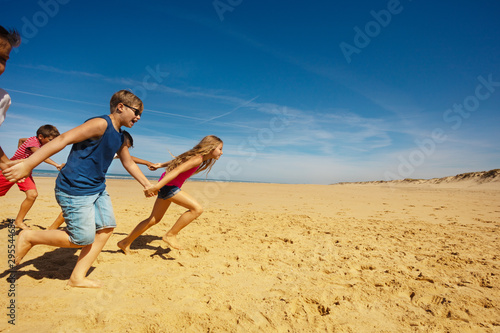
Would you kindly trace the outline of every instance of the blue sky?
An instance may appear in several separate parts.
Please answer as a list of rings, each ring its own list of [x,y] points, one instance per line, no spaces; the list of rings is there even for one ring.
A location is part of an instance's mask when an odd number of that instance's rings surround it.
[[[224,139],[224,155],[216,164],[208,178],[214,179],[293,183],[331,184],[336,182],[441,177],[466,172],[500,168],[499,126],[500,114],[500,4],[496,1],[446,1],[437,3],[423,0],[276,2],[242,0],[178,1],[157,1],[1,0],[0,25],[19,29],[24,43],[12,52],[5,72],[0,78],[0,86],[10,93],[13,103],[0,130],[0,144],[9,157],[14,153],[19,137],[33,136],[38,127],[47,123],[55,125],[63,133],[91,117],[109,113],[109,98],[119,89],[130,89],[143,99],[146,108],[142,118],[130,131],[136,141],[131,154],[156,162],[169,160],[168,150],[177,155],[191,148],[205,135],[214,134]],[[59,162],[65,161],[69,148],[52,157]],[[124,173],[121,163],[114,162],[109,172]],[[160,174],[144,171],[148,175]]]

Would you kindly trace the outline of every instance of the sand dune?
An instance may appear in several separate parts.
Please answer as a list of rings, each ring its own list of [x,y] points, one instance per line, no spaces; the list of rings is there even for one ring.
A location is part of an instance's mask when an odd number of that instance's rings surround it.
[[[154,200],[143,198],[138,184],[134,181],[110,180],[107,185],[113,201],[118,226],[89,275],[106,283],[101,290],[64,289],[79,251],[35,246],[19,267],[16,289],[16,327],[9,325],[5,316],[0,323],[0,331],[13,332],[357,332],[500,332],[500,182],[467,182],[462,186],[449,187],[433,184],[394,184],[292,185],[188,182],[183,189],[204,203],[205,211],[201,217],[186,228],[179,239],[188,248],[182,251],[170,250],[160,238],[183,210],[173,206],[162,222],[148,231],[133,244],[134,255],[124,256],[115,244],[150,212]],[[39,198],[27,221],[35,230],[47,227],[60,211],[53,197],[53,178],[38,178]],[[1,202],[1,219],[14,217],[23,194],[13,189]],[[0,230],[1,266],[6,267],[8,230],[4,222]],[[9,285],[6,271],[1,275],[2,294],[7,295]],[[5,310],[11,298],[2,296],[2,306]]]
[[[468,185],[473,186],[488,183],[493,183],[500,182],[500,169],[494,169],[489,171],[471,172],[467,173],[459,174],[455,176],[451,176],[439,178],[425,179],[412,179],[408,178],[400,180],[384,181],[371,181],[363,182],[341,183],[339,184],[386,184],[390,185],[407,184],[413,184],[417,185],[424,184],[456,184],[460,186],[468,184]],[[494,186],[498,186],[495,183]]]

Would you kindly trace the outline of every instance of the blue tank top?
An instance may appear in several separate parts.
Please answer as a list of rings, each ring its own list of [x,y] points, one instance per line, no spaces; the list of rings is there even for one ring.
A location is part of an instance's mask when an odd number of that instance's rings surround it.
[[[109,116],[106,115],[95,118],[102,118],[106,120],[108,124],[105,133],[97,140],[88,139],[73,145],[66,164],[59,174],[56,180],[56,189],[60,190],[68,194],[77,196],[90,195],[102,192],[105,188],[105,175],[112,161],[115,154],[120,148],[124,141],[124,137],[122,133],[116,131]]]

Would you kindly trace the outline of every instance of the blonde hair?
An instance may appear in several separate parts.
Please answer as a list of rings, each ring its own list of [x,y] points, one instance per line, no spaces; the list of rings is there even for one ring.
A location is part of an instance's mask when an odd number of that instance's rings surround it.
[[[198,144],[188,151],[174,158],[169,164],[166,168],[167,173],[186,161],[195,156],[199,155],[204,156],[209,154],[221,144],[224,142],[216,136],[212,135],[208,135],[203,138]],[[211,157],[211,159],[204,160],[195,173],[196,174],[208,169],[207,174],[209,173],[213,165],[217,161]]]
[[[139,98],[131,92],[127,90],[120,90],[113,95],[110,101],[110,107],[111,113],[113,113],[120,102],[121,103],[126,104],[132,106],[136,105],[138,109],[142,112],[144,108],[143,103],[140,98]]]

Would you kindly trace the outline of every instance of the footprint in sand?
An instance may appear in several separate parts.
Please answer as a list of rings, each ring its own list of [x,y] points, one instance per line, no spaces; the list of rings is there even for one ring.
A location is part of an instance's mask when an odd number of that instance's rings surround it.
[[[371,265],[361,265],[361,270],[375,270],[375,267]]]

